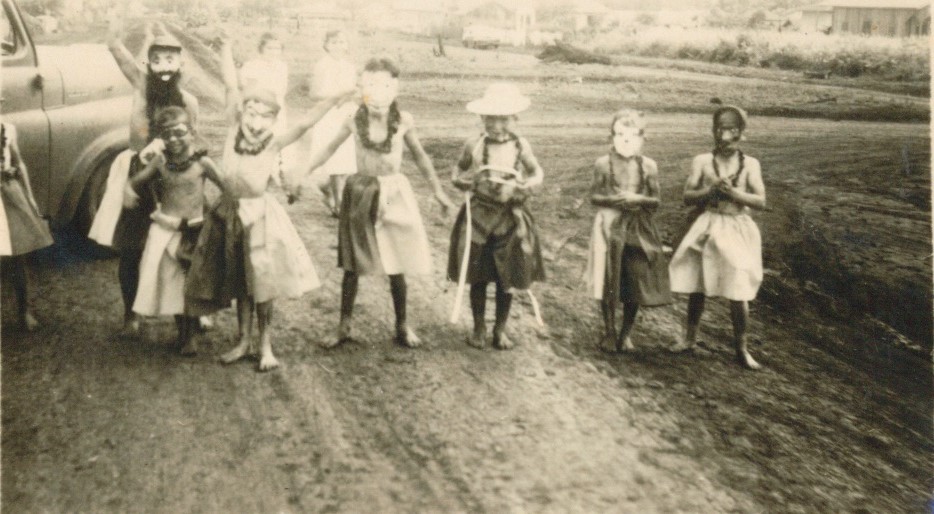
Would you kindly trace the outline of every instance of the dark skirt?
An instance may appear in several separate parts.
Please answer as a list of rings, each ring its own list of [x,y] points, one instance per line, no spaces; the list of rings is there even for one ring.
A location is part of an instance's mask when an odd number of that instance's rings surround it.
[[[534,282],[545,281],[545,275],[538,231],[531,214],[526,206],[501,204],[476,196],[471,199],[472,232],[467,272],[467,283],[499,282],[507,289],[526,290]],[[466,229],[466,203],[459,212],[452,232],[449,252],[448,279],[458,282],[465,245]]]
[[[27,197],[26,191],[20,180],[21,177],[15,178],[4,176],[0,181],[0,193],[2,197],[3,206],[7,219],[11,248],[11,255],[22,255],[51,245],[53,240],[46,224],[34,209]]]
[[[141,250],[145,245],[151,220],[150,216],[156,209],[154,198],[149,194],[141,194],[138,205],[133,208],[123,208],[115,227],[112,243],[112,247],[117,251],[128,250]],[[132,158],[128,176],[128,180],[141,172],[144,167],[137,153]]]
[[[663,252],[658,230],[650,213],[645,211],[637,211],[633,213],[624,213],[613,223],[607,243],[608,248],[607,271],[604,290],[604,298],[613,298],[618,294],[620,300],[627,303],[636,303],[642,306],[657,306],[671,303],[670,282],[668,268],[668,261]],[[612,288],[618,288],[618,292]]]
[[[207,213],[196,245],[192,253],[190,267],[186,279],[185,291],[186,313],[192,316],[202,316],[230,307],[232,301],[242,296],[250,296],[249,277],[249,241],[237,211],[238,205],[236,200],[223,194],[219,203]]]
[[[376,272],[382,268],[375,230],[375,224],[378,216],[380,184],[377,177],[358,174],[347,176],[342,198],[338,231],[338,266],[346,271],[364,274]]]

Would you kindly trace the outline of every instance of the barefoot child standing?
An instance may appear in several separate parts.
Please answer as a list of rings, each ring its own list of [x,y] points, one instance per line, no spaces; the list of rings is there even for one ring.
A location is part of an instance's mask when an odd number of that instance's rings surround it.
[[[332,140],[312,156],[306,174],[321,166],[350,136],[354,137],[357,173],[348,177],[344,188],[339,224],[338,262],[344,273],[342,288],[341,315],[337,338],[327,346],[334,346],[351,338],[351,323],[360,275],[388,275],[396,317],[395,342],[404,347],[417,347],[421,341],[407,325],[406,314],[407,292],[405,274],[428,275],[431,269],[431,257],[427,236],[414,193],[408,180],[400,171],[403,151],[406,146],[412,153],[416,164],[433,188],[435,197],[445,212],[453,206],[441,187],[431,160],[423,148],[415,130],[415,121],[411,114],[400,110],[396,102],[399,70],[393,62],[386,58],[370,60],[365,67],[360,80],[363,103],[352,118],[348,118]]]
[[[641,155],[644,138],[645,121],[643,113],[628,109],[623,109],[614,114],[611,124],[612,150],[596,161],[591,201],[598,208],[593,227],[588,264],[587,278],[594,298],[600,301],[605,327],[605,332],[600,345],[603,350],[610,352],[635,349],[629,337],[640,306],[656,306],[670,303],[668,265],[653,215],[660,202],[657,164],[654,160]],[[623,304],[623,321],[620,333],[616,332],[616,311],[620,300]]]
[[[0,123],[0,256],[10,256],[14,289],[17,301],[18,322],[22,330],[33,331],[39,326],[30,309],[28,293],[28,279],[26,259],[31,252],[51,245],[53,240],[46,225],[42,220],[31,187],[27,168],[21,157],[18,145],[16,129],[12,124]]]
[[[259,371],[266,371],[278,367],[279,363],[272,351],[271,328],[274,300],[278,298],[298,297],[320,285],[315,269],[304,245],[283,207],[268,190],[271,183],[280,180],[279,152],[304,134],[334,105],[348,98],[347,94],[333,97],[316,105],[304,120],[282,133],[274,133],[280,106],[274,92],[264,89],[241,92],[238,86],[232,52],[228,42],[224,42],[221,51],[222,72],[227,92],[228,131],[223,156],[223,175],[225,188],[219,204],[210,212],[193,258],[192,271],[185,291],[192,313],[205,314],[229,307],[232,299],[236,299],[240,343],[220,357],[223,362],[231,363],[253,352],[252,323],[254,311],[258,320],[260,342]]]
[[[192,145],[194,135],[189,116],[183,108],[173,106],[161,109],[154,115],[154,128],[164,143],[165,151],[155,154],[143,170],[129,179],[125,193],[125,207],[131,209],[139,207],[141,197],[149,197],[155,206],[141,258],[139,283],[132,310],[142,316],[175,316],[178,333],[177,342],[182,355],[193,355],[197,349],[192,333],[197,327],[197,318],[186,316],[184,297],[185,277],[203,220],[205,178],[223,187],[214,164],[204,151],[193,152]]]
[[[672,257],[670,268],[672,292],[689,294],[688,309],[684,339],[671,349],[676,352],[691,349],[695,343],[706,297],[723,297],[729,299],[736,355],[739,363],[750,369],[757,369],[761,366],[749,354],[745,333],[748,319],[748,301],[754,299],[763,278],[760,232],[749,214],[750,209],[764,209],[766,204],[765,190],[759,160],[745,155],[739,147],[748,120],[744,110],[734,106],[723,106],[713,114],[714,152],[696,156],[683,193],[686,204],[703,206],[705,210],[693,224]]]
[[[496,302],[492,344],[496,349],[511,349],[513,344],[505,333],[514,291],[528,290],[532,282],[544,280],[545,276],[537,229],[526,202],[532,190],[543,183],[544,174],[527,140],[516,133],[517,114],[528,108],[530,102],[512,83],[497,83],[489,86],[482,98],[468,103],[467,110],[480,116],[485,130],[482,134],[468,139],[453,174],[455,186],[468,192],[468,201],[461,210],[453,228],[449,253],[448,278],[459,282],[464,252],[469,251],[465,282],[470,284],[470,299],[474,328],[467,343],[477,348],[484,348],[487,338],[485,318],[487,291],[490,282],[496,283]],[[470,240],[466,241],[468,208],[470,217]]]

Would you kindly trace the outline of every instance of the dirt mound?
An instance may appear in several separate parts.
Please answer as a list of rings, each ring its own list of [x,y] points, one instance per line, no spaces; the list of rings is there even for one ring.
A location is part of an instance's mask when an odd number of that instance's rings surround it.
[[[548,46],[536,56],[544,62],[565,62],[573,64],[599,64],[608,65],[612,63],[609,57],[581,49],[565,43],[558,42],[554,45]]]

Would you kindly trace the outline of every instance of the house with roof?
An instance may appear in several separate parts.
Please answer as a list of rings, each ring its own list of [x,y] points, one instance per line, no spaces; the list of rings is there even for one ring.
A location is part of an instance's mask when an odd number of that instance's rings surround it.
[[[807,32],[829,29],[833,33],[849,33],[895,37],[920,36],[930,34],[931,9],[930,2],[926,0],[828,0],[819,4],[802,9],[801,30]]]

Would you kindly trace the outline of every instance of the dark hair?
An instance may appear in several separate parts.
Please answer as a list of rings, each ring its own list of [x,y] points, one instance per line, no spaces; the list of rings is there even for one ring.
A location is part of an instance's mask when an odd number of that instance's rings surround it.
[[[153,126],[159,128],[175,125],[180,123],[184,123],[190,127],[191,126],[189,114],[185,109],[177,106],[169,106],[158,109],[155,114]]]
[[[720,125],[720,120],[723,115],[727,113],[734,113],[739,119],[740,129],[745,130],[747,123],[747,116],[744,110],[734,105],[726,105],[718,108],[713,115],[713,130],[715,131]]]
[[[392,78],[398,78],[400,74],[400,70],[396,63],[388,58],[384,57],[382,58],[371,58],[366,64],[363,71],[366,72],[388,72]]]
[[[281,40],[274,34],[270,32],[266,32],[261,35],[258,45],[258,52],[262,53],[267,44],[271,41],[279,41],[281,45]]]

